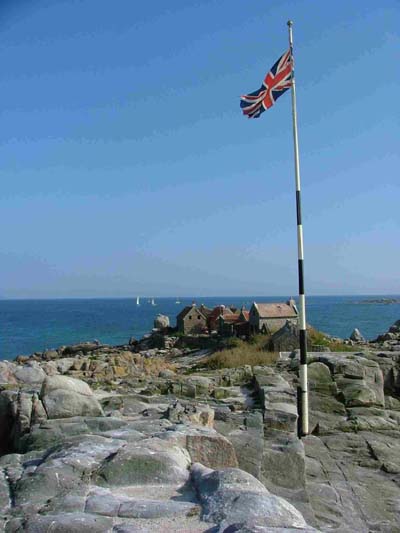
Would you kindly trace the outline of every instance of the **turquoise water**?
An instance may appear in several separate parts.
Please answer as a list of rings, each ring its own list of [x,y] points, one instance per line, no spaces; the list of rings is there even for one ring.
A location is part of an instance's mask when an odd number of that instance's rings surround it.
[[[136,306],[136,299],[70,299],[48,300],[0,300],[0,359],[10,359],[20,354],[28,354],[61,345],[96,339],[104,343],[117,344],[125,344],[132,335],[138,339],[152,328],[153,320],[158,312],[170,316],[171,325],[175,325],[175,317],[180,310],[194,300],[199,304],[203,303],[210,307],[223,303],[249,307],[254,300],[260,302],[285,301],[289,297],[250,297],[219,297],[181,298],[181,304],[176,304],[176,298],[160,298],[155,301],[156,305],[152,306],[147,299],[141,299],[141,306]],[[307,322],[325,332],[342,337],[348,337],[356,326],[366,338],[371,339],[384,332],[400,317],[400,303],[387,305],[383,304],[362,304],[366,300],[379,298],[379,296],[347,296],[343,297],[329,296],[310,296],[307,300]],[[395,299],[399,296],[389,296]]]

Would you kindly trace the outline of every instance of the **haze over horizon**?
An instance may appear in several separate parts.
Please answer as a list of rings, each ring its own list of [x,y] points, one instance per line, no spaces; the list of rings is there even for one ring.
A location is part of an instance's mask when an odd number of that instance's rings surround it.
[[[239,95],[256,90],[270,67],[287,48],[287,19],[293,18],[302,180],[306,295],[400,295],[399,198],[399,122],[398,89],[399,7],[397,1],[316,3],[290,0],[268,5],[260,0],[250,0],[245,6],[224,0],[176,1],[171,7],[160,0],[145,4],[120,0],[117,6],[104,0],[38,0],[15,2],[5,0],[0,7],[2,124],[0,135],[3,162],[0,171],[0,221],[4,230],[0,252],[0,298],[14,298],[174,296],[297,295],[297,255],[290,94],[286,93],[258,120],[245,120],[239,108]]]

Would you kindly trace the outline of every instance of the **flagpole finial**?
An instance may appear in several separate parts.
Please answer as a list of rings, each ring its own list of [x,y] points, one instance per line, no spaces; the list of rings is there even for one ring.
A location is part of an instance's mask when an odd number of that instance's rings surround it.
[[[288,20],[287,23],[287,24],[289,27],[289,28],[293,26],[293,21],[292,20]]]

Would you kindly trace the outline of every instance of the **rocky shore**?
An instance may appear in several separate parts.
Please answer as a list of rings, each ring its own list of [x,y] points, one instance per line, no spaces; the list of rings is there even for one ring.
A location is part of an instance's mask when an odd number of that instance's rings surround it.
[[[92,342],[17,358],[16,362],[0,362],[0,506],[2,518],[0,529],[8,533],[141,532],[179,532],[272,533],[302,531],[371,532],[400,532],[400,320],[371,344],[360,339],[351,341],[356,352],[312,352],[309,357],[310,418],[312,434],[300,440],[297,436],[296,388],[299,362],[297,352],[282,352],[274,365],[206,370],[199,365],[213,348],[211,344],[200,349],[195,340],[183,344],[182,339],[153,334],[138,342],[132,339],[128,345],[114,347]]]

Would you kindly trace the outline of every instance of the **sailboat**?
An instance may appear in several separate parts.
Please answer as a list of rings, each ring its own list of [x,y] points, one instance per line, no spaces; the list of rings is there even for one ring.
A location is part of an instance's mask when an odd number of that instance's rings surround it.
[[[181,303],[179,298],[177,298],[175,303],[178,304],[180,304]]]
[[[152,298],[151,301],[151,305],[155,306],[156,304],[154,300],[154,298]]]
[[[140,299],[138,296],[136,299],[136,305],[139,306],[140,304]]]

